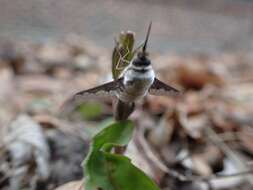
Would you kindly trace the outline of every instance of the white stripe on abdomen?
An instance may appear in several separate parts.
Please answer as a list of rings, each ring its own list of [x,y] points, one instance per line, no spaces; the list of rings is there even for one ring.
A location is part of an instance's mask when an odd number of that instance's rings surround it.
[[[123,91],[119,91],[117,95],[119,99],[123,101],[124,102],[134,102],[139,99],[144,97],[147,93],[154,80],[155,74],[154,76],[154,72],[152,68],[150,68],[145,72],[144,73],[136,72],[133,68],[129,67],[125,72],[123,76],[124,76],[123,85],[124,83],[124,89]]]

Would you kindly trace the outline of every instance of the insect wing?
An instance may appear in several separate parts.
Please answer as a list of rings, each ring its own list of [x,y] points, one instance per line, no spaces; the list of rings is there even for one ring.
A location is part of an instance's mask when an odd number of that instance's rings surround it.
[[[93,99],[94,100],[101,99],[105,99],[110,98],[116,95],[117,90],[122,84],[122,78],[117,79],[119,80],[112,81],[101,85],[90,89],[81,91],[75,94],[63,104],[63,107],[67,109],[69,108],[67,107],[74,107],[82,103],[83,102]]]
[[[179,90],[176,89],[164,83],[156,78],[155,79],[149,90],[149,92],[151,95],[164,96],[176,95],[180,93]]]

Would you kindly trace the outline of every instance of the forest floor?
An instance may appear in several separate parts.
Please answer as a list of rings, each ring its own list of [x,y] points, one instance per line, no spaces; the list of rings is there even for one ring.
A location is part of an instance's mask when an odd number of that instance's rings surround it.
[[[151,58],[158,78],[182,91],[182,96],[160,97],[148,96],[142,101],[137,103],[136,109],[130,118],[136,124],[136,134],[129,146],[127,153],[134,163],[141,168],[156,181],[163,190],[200,189],[224,189],[230,190],[239,189],[248,190],[252,189],[253,169],[253,84],[253,74],[252,54],[246,53],[223,53],[216,55],[197,54],[190,56],[182,56],[175,54],[168,54],[160,55],[151,53]],[[51,190],[65,183],[82,179],[83,175],[81,163],[87,153],[91,136],[101,129],[108,120],[112,120],[113,106],[111,101],[91,102],[85,102],[67,116],[62,116],[62,106],[65,100],[77,91],[89,88],[110,80],[111,60],[111,54],[78,36],[73,35],[57,41],[39,42],[17,41],[7,41],[1,44],[0,51],[0,182],[0,188],[4,190],[26,189]]]

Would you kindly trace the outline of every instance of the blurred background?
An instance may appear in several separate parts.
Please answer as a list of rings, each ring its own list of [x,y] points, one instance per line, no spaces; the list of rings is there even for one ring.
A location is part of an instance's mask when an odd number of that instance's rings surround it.
[[[0,0],[0,189],[7,190],[31,189],[38,190],[51,190],[70,181],[69,190],[78,190],[83,176],[81,163],[87,153],[91,137],[112,121],[113,102],[109,100],[98,102],[91,101],[83,103],[65,116],[62,104],[75,92],[95,86],[111,79],[111,56],[115,41],[121,31],[135,31],[136,46],[142,42],[145,36],[149,22],[152,21],[152,29],[148,49],[157,77],[183,92],[181,97],[157,97],[149,96],[137,104],[136,111],[130,116],[136,125],[136,134],[128,148],[127,154],[134,162],[156,181],[162,190],[206,190],[210,189],[231,190],[237,189],[250,190],[253,185],[253,128],[253,53],[253,0],[159,0],[155,1],[149,0],[109,0],[105,1],[93,0],[34,0],[18,1]],[[182,176],[178,177],[175,172]]]
[[[252,41],[253,29],[252,23],[253,13],[253,6],[251,0],[215,0],[211,1],[191,0],[190,1],[184,0],[180,1],[172,0],[167,1],[161,0],[155,1],[147,0],[149,1],[136,0],[120,1],[112,0],[101,2],[99,0],[89,1],[75,0],[71,1],[65,0],[58,2],[51,0],[32,0],[11,2],[7,0],[1,0],[1,14],[0,12],[1,34],[1,38],[18,38],[38,41],[59,38],[73,33],[84,36],[91,40],[99,46],[112,49],[114,36],[121,30],[131,30],[135,31],[139,38],[143,36],[147,27],[147,23],[152,20],[153,24],[151,43],[152,50],[162,52],[173,51],[186,53],[193,52],[201,52],[216,53],[222,51],[236,50],[240,51],[253,49]]]

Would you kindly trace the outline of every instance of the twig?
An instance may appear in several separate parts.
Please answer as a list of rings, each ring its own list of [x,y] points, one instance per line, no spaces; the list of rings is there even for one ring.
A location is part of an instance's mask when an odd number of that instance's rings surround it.
[[[206,126],[205,130],[206,134],[206,136],[211,142],[222,150],[227,156],[228,157],[240,168],[241,168],[241,172],[242,170],[244,174],[245,171],[248,171],[248,167],[241,159],[239,155],[228,147],[223,141],[210,126]],[[247,177],[247,181],[252,185],[253,185],[253,177],[252,175],[248,175]],[[248,173],[252,173],[252,170],[251,172]]]
[[[180,181],[182,181],[187,182],[185,181],[194,182],[205,182],[217,179],[225,178],[229,178],[233,177],[242,176],[250,174],[253,174],[253,169],[240,172],[231,174],[223,175],[225,174],[216,174],[208,176],[187,176],[183,175],[176,171],[172,169],[170,169],[166,172],[173,177],[174,177]]]
[[[150,153],[147,155],[149,160],[152,160],[152,163],[156,165],[156,167],[157,167],[166,173],[178,180],[184,182],[203,182],[210,183],[214,180],[224,178],[232,178],[232,177],[248,175],[253,173],[253,169],[248,170],[247,168],[240,172],[224,175],[226,174],[216,174],[208,176],[186,176],[180,173],[173,169],[167,167],[165,164],[161,163],[159,159],[147,148],[147,144],[145,142],[144,138],[145,137],[137,138],[137,145],[141,144],[141,149],[142,149],[146,152]],[[233,151],[226,145],[223,141],[215,132],[211,132],[209,131],[208,133],[209,137],[213,139],[212,142],[214,141],[217,146],[223,150],[229,157],[233,156],[234,161],[238,162],[238,158],[240,163],[241,162],[242,162]],[[222,143],[222,145],[219,144]],[[218,138],[219,140],[216,139]],[[188,154],[187,157],[189,156]]]

